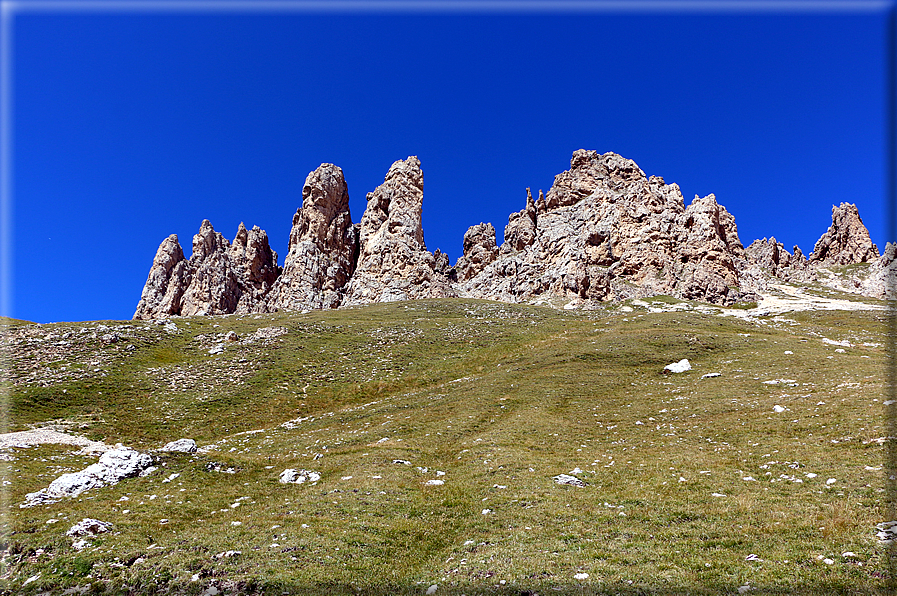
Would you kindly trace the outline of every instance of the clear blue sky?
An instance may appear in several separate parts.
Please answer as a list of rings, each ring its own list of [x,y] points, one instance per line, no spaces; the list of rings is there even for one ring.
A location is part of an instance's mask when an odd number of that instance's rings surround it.
[[[885,246],[885,8],[854,12],[817,10],[773,13],[717,11],[559,12],[254,12],[89,12],[29,11],[27,1],[12,21],[13,110],[12,309],[2,314],[40,322],[131,318],[159,243],[176,232],[187,255],[203,218],[231,240],[240,222],[265,229],[283,265],[291,223],[306,175],[324,161],[340,165],[348,181],[353,221],[360,221],[368,193],[381,183],[391,162],[417,154],[425,176],[423,218],[426,244],[457,260],[466,228],[486,220],[501,234],[510,212],[523,208],[526,187],[547,189],[577,148],[612,151],[634,160],[645,172],[679,184],[687,201],[711,193],[735,215],[742,244],[771,235],[808,253],[830,222],[832,204],[855,202],[879,249]]]

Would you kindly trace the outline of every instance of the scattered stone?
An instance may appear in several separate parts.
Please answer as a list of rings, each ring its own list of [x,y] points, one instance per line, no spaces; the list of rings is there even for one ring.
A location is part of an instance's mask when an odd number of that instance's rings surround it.
[[[589,578],[589,574],[587,573],[577,573],[575,574],[574,575],[574,579],[581,581]]]
[[[229,550],[222,552],[213,556],[217,559],[239,557],[243,552],[236,550]]]
[[[78,539],[72,543],[72,548],[77,551],[80,551],[90,546],[91,544],[90,542],[84,539]]]
[[[196,442],[192,439],[181,439],[167,443],[160,451],[169,452],[175,452],[192,453],[197,450]]]
[[[431,479],[426,482],[425,485],[432,486],[439,486],[444,485],[444,481],[439,479]]]
[[[578,478],[567,474],[560,474],[552,478],[556,483],[560,485],[568,485],[578,487],[582,487],[586,486],[586,483]]]
[[[692,367],[687,359],[683,359],[678,362],[669,364],[665,366],[664,370],[674,373],[682,373],[692,369]]]
[[[111,523],[89,518],[84,518],[83,520],[75,524],[67,531],[66,535],[70,537],[88,537],[93,536],[110,531],[113,526]]]
[[[721,376],[721,373],[715,372],[713,373],[709,373],[702,375],[701,379],[711,378],[715,378]]]
[[[280,483],[290,483],[301,484],[307,481],[313,483],[319,481],[321,477],[320,474],[314,471],[305,470],[285,469],[280,475]]]

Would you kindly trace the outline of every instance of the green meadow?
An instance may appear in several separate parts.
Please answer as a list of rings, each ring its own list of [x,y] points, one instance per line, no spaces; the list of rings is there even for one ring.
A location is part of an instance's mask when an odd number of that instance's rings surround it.
[[[889,546],[876,537],[876,525],[896,518],[888,504],[888,393],[886,389],[888,321],[886,311],[809,311],[746,319],[704,305],[659,298],[584,311],[455,299],[392,303],[324,312],[173,318],[170,325],[133,321],[45,324],[5,320],[6,432],[52,427],[110,445],[119,444],[154,454],[158,470],[48,505],[20,508],[26,495],[98,460],[73,445],[45,444],[7,449],[3,469],[1,589],[6,594],[572,594],[885,594],[890,586]],[[110,522],[113,528],[76,548],[65,531],[85,517]],[[285,469],[315,471],[321,479],[298,484],[279,482]],[[167,453],[156,450],[181,437],[197,441],[196,453]],[[688,358],[692,370],[673,375],[664,366]],[[558,484],[560,473],[577,477],[585,486]]]

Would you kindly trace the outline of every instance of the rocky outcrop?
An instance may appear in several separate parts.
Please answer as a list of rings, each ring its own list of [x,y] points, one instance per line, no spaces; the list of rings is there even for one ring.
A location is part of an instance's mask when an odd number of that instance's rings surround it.
[[[279,272],[276,253],[270,249],[266,233],[257,227],[247,231],[241,222],[233,245],[214,229],[208,220],[203,220],[199,231],[193,238],[193,253],[187,261],[175,235],[169,236],[159,247],[135,314],[134,319],[149,319],[175,315],[206,315],[255,312],[263,308],[264,300]]]
[[[504,242],[501,249],[504,254],[522,250],[534,243],[536,239],[536,207],[529,188],[527,188],[526,208],[510,215],[508,223],[504,231]],[[540,192],[540,199],[544,200]],[[493,244],[494,242],[494,228],[493,230]]]
[[[458,260],[454,268],[456,281],[464,282],[475,276],[498,257],[499,250],[496,244],[496,232],[494,226],[490,223],[481,223],[469,228],[463,237],[463,254]]]
[[[734,218],[724,207],[718,204],[714,194],[701,198],[696,197],[678,220],[678,236],[671,256],[682,265],[677,272],[676,290],[683,298],[725,305],[733,304],[740,298],[738,269],[737,263],[744,260],[744,250],[738,236]]]
[[[773,278],[789,282],[804,283],[817,280],[815,269],[811,267],[800,249],[796,244],[793,248],[793,254],[787,251],[782,243],[772,237],[768,239],[756,240],[745,249],[746,267],[739,272],[743,288],[759,291],[767,289],[769,281]]]
[[[451,296],[455,295],[449,279],[437,271],[436,258],[426,249],[422,228],[423,176],[417,156],[393,162],[382,185],[367,195],[367,206],[359,228],[359,256],[356,270],[347,288],[343,305]]]
[[[832,206],[832,223],[829,228],[815,244],[814,249],[809,258],[809,263],[824,265],[845,265],[868,262],[872,261],[880,256],[877,246],[873,244],[867,229],[860,218],[857,207],[853,204],[847,203],[841,203],[839,207]]]
[[[184,292],[190,281],[187,262],[176,235],[172,234],[162,242],[157,251],[133,319],[148,319],[159,318],[171,315],[180,314],[181,300]]]
[[[154,460],[150,455],[126,448],[119,444],[115,448],[105,452],[100,458],[98,463],[92,464],[79,472],[63,474],[51,482],[47,488],[26,495],[25,500],[19,507],[24,508],[56,502],[65,497],[75,497],[87,490],[114,484],[125,478],[135,476],[149,469]]]
[[[288,250],[282,273],[272,289],[267,302],[268,311],[336,308],[341,304],[346,287],[355,269],[358,246],[357,231],[351,220],[348,189],[341,168],[326,162],[309,174],[302,189],[302,206],[294,215]]]
[[[888,241],[885,249],[880,257],[871,263],[867,277],[862,282],[862,294],[875,298],[892,300],[897,298],[897,244]]]
[[[745,258],[733,217],[710,196],[696,200],[686,209],[678,185],[666,185],[661,177],[647,178],[634,162],[612,153],[578,150],[572,155],[571,169],[558,175],[549,191],[534,202],[528,190],[525,209],[510,216],[499,257],[461,284],[461,295],[507,301],[570,300],[572,305],[586,306],[588,302],[665,294],[728,305],[740,299],[737,260]]]
[[[588,308],[600,302],[664,294],[726,306],[753,299],[777,280],[801,283],[816,281],[837,289],[878,297],[892,297],[896,249],[892,246],[880,257],[854,205],[843,203],[832,211],[832,226],[819,240],[808,260],[796,245],[791,254],[774,238],[755,241],[746,250],[740,241],[734,218],[712,195],[697,197],[686,207],[679,187],[656,176],[647,177],[634,162],[614,153],[579,150],[573,153],[569,169],[557,175],[550,189],[535,199],[527,188],[524,208],[510,215],[499,247],[492,223],[475,224],[464,234],[462,255],[452,268],[446,253],[427,251],[422,227],[423,175],[417,157],[393,162],[382,184],[367,195],[367,206],[360,223],[352,225],[347,185],[340,167],[325,163],[307,176],[301,205],[293,218],[288,251],[282,273],[264,231],[241,226],[231,244],[205,220],[193,241],[193,255],[187,260],[174,234],[159,247],[134,317],[140,319],[185,315],[305,310],[402,300],[459,296],[514,302],[561,304],[569,308]],[[840,271],[844,265],[863,265]]]

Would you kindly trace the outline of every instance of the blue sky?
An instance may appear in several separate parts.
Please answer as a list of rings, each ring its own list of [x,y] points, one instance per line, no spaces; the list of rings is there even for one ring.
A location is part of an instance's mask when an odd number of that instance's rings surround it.
[[[324,161],[340,165],[348,181],[353,221],[361,221],[366,194],[379,185],[392,161],[417,154],[425,176],[423,217],[426,245],[458,258],[466,228],[490,220],[501,235],[509,213],[523,208],[526,187],[547,190],[578,148],[613,151],[633,160],[647,173],[679,184],[687,201],[711,193],[735,215],[741,242],[772,236],[807,253],[829,224],[832,204],[855,202],[879,249],[885,244],[885,5],[850,12],[815,2],[816,9],[785,12],[702,10],[579,11],[553,12],[544,10],[438,11],[407,10],[238,12],[33,10],[23,1],[12,18],[12,295],[3,314],[39,322],[131,318],[159,242],[175,232],[189,257],[192,236],[204,218],[231,240],[240,222],[265,229],[283,264],[293,212],[300,206],[305,175]]]

